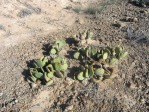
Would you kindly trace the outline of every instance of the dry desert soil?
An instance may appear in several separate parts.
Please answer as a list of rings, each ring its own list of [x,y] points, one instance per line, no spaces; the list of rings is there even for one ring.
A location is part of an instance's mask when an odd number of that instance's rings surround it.
[[[3,0],[0,3],[0,74],[0,112],[148,112],[149,110],[149,10],[148,6],[144,7],[131,3],[127,0],[12,0]],[[52,85],[47,86],[39,84],[35,84],[28,81],[27,78],[29,74],[28,69],[30,61],[47,55],[45,49],[50,42],[55,39],[68,39],[73,35],[86,30],[89,29],[94,33],[95,45],[104,47],[120,45],[130,54],[117,64],[116,70],[117,68],[116,77],[113,79],[96,82],[92,80],[86,80],[82,82],[76,81],[68,77],[63,78],[61,79],[57,78]],[[73,59],[69,58],[70,67],[73,63]],[[69,50],[69,47],[64,50]]]

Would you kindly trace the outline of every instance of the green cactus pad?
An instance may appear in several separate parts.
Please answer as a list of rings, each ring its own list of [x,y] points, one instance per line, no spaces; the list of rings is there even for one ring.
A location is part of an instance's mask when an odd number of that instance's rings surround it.
[[[60,71],[62,70],[61,65],[60,63],[55,63],[54,66],[55,70]]]
[[[46,84],[48,86],[52,84],[53,84],[54,81],[53,80],[49,80]]]
[[[57,53],[56,49],[54,48],[53,47],[50,51],[50,54],[54,54],[53,55]]]
[[[111,52],[109,47],[108,47],[104,49],[104,52],[107,52],[109,56],[110,54],[111,56]]]
[[[48,78],[52,78],[54,76],[54,72],[50,72],[46,74],[48,75],[47,76]]]
[[[47,81],[51,80],[50,79],[47,75],[46,71],[44,74],[44,79]]]
[[[39,72],[34,74],[33,74],[36,78],[40,79],[43,75],[43,73]]]
[[[84,72],[81,72],[77,75],[77,79],[81,81],[82,80],[84,80],[83,73]]]
[[[103,55],[103,59],[106,60],[108,57],[108,53],[106,51]]]
[[[94,32],[88,31],[88,35],[87,38],[91,38],[92,39],[94,34],[92,33]]]
[[[73,56],[75,59],[79,59],[80,53],[81,52],[75,52]]]
[[[94,56],[96,55],[97,51],[97,49],[96,48],[92,48],[91,51],[91,55]]]
[[[89,76],[92,77],[94,75],[94,71],[93,66],[89,66],[88,69]]]
[[[52,64],[50,64],[46,66],[46,69],[48,72],[49,73],[54,71]]]
[[[112,58],[110,61],[110,63],[111,65],[116,63],[118,61],[117,58]]]
[[[88,69],[86,69],[84,73],[85,77],[88,78],[89,76]]]
[[[55,74],[57,77],[62,78],[65,76],[65,72],[63,71],[56,71]]]
[[[95,70],[95,75],[99,76],[103,76],[103,75],[105,72],[106,71],[102,68],[99,68]]]
[[[56,49],[60,50],[66,45],[66,41],[63,39],[61,40],[59,40],[55,41],[55,44],[59,47]]]
[[[127,56],[128,54],[128,52],[122,52],[120,58],[123,58]]]
[[[115,52],[117,55],[121,53],[122,52],[122,48],[120,47],[115,47]]]
[[[97,54],[97,59],[98,59],[102,58],[102,54],[97,53],[99,54]]]
[[[68,65],[69,64],[65,63],[61,65],[61,70],[63,71],[67,70],[68,66]]]
[[[32,75],[31,77],[30,77],[33,82],[36,82],[37,80],[37,78]]]

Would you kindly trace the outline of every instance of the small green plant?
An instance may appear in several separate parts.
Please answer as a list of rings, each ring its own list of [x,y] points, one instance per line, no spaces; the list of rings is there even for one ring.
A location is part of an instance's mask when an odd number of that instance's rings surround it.
[[[85,13],[88,14],[100,14],[102,11],[108,7],[108,5],[116,4],[121,2],[123,0],[106,0],[101,3],[99,4],[91,4],[85,9]]]
[[[80,13],[81,9],[81,7],[76,7],[72,10],[75,11],[76,13]]]
[[[138,5],[143,6],[149,5],[149,1],[147,0],[131,0],[129,1]]]
[[[68,10],[72,9],[72,6],[66,6],[65,9],[69,9]]]
[[[90,7],[89,5],[85,11],[85,13],[90,14],[92,14],[101,13],[105,7],[104,6],[94,5],[90,5]]]

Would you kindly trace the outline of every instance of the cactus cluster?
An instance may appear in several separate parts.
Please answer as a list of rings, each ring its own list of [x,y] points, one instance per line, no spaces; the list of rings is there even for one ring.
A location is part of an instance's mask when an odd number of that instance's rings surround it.
[[[113,72],[113,68],[111,67],[110,66],[115,64],[119,59],[123,58],[128,55],[128,52],[122,51],[124,50],[120,47],[110,48],[111,47],[101,48],[92,47],[89,47],[85,48],[81,48],[77,51],[73,55],[75,59],[86,60],[85,66],[78,67],[81,68],[79,72],[75,73],[74,78],[74,79],[83,80],[86,78],[92,78],[92,77],[96,79],[103,80],[111,77],[111,76]],[[106,65],[107,65],[109,66],[105,66]]]
[[[74,78],[76,80],[77,80],[81,81],[87,78],[88,79],[93,78],[97,80],[103,80],[111,78],[113,72],[113,68],[109,68],[111,69],[105,67],[105,65],[91,64],[92,65],[88,65],[82,66],[82,65],[78,68],[80,68],[79,72],[75,73]]]
[[[80,59],[82,60],[87,58],[89,59],[93,59],[99,61],[104,61],[110,63],[110,64],[114,64],[116,62],[120,59],[128,55],[128,52],[122,51],[124,50],[120,47],[111,48],[109,47],[103,48],[91,47],[88,47],[84,48],[80,48],[74,53],[73,57],[76,59]]]
[[[89,30],[84,31],[86,32],[80,33],[78,35],[74,35],[73,38],[75,43],[78,43],[75,45],[80,46],[89,44],[91,40],[93,37],[93,32],[92,32]]]
[[[53,76],[56,76],[61,78],[65,76],[65,73],[68,67],[68,65],[66,59],[62,57],[57,57],[53,59],[50,60],[46,57],[42,57],[42,58],[34,60],[33,64],[34,66],[34,67],[29,69],[30,71],[30,75],[31,75],[30,77],[32,81],[36,83],[40,82],[45,84],[49,84],[48,85],[53,83],[53,79],[52,81]]]
[[[59,40],[57,40],[52,43],[53,44],[49,46],[50,51],[48,52],[52,55],[56,55],[55,54],[59,53],[66,44],[66,41],[63,39]]]
[[[73,39],[74,43],[77,43],[75,47],[75,53],[73,55],[74,58],[80,61],[80,67],[78,67],[78,71],[73,75],[75,80],[77,80],[81,81],[87,78],[88,79],[93,78],[99,80],[103,80],[111,78],[112,75],[114,70],[113,67],[114,64],[119,60],[124,57],[128,55],[128,52],[125,52],[122,48],[118,46],[113,48],[109,47],[96,47],[86,43],[88,43],[88,41],[91,41],[93,37],[93,32],[92,32],[89,30],[88,30],[84,32],[79,34],[80,35],[75,35]],[[64,57],[58,56],[61,54],[59,53],[66,44],[66,41],[62,39],[63,40],[57,40],[52,43],[49,48],[50,56],[49,58],[45,57],[43,57],[40,59],[35,59],[33,63],[34,67],[30,68],[29,67],[30,73],[30,78],[33,82],[37,83],[39,82],[50,85],[49,84],[53,83],[53,77],[55,76],[61,78],[65,77],[68,67],[67,59]],[[74,49],[69,48],[72,50],[74,50]]]

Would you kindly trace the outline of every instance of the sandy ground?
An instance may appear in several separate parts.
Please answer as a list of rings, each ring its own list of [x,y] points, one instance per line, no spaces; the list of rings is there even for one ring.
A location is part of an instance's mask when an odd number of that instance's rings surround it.
[[[5,112],[62,112],[66,111],[75,112],[142,112],[148,112],[149,108],[149,42],[148,38],[149,20],[149,9],[136,6],[128,2],[127,0],[117,4],[108,5],[102,13],[97,15],[88,15],[82,12],[78,14],[71,9],[80,5],[83,9],[92,3],[99,3],[102,1],[92,0],[16,0],[12,1],[8,0],[3,0],[0,5],[0,58],[0,111]],[[91,29],[94,33],[98,44],[102,46],[113,46],[120,44],[123,48],[129,52],[129,56],[124,60],[118,64],[118,77],[112,80],[97,83],[89,82],[80,83],[69,78],[59,80],[51,86],[45,86],[39,85],[35,87],[31,83],[27,82],[25,77],[29,74],[27,70],[28,68],[28,61],[39,58],[44,54],[44,48],[52,39],[67,38],[73,35],[86,30],[87,29]],[[134,21],[125,21],[125,17],[134,18],[138,18]],[[68,6],[72,8],[68,10]]]
[[[58,32],[59,30],[66,29],[70,26],[73,25],[78,18],[77,14],[71,10],[64,9],[69,6],[73,7],[78,4],[83,4],[84,7],[87,3],[95,2],[91,0],[76,0],[72,1],[68,0],[16,0],[12,1],[8,0],[3,0],[0,5],[0,11],[1,9],[0,16],[0,22],[1,20],[0,26],[0,30],[1,48],[4,44],[4,46],[9,46],[14,45],[18,43],[30,40],[34,37],[38,35],[46,35],[50,33],[51,32]]]

